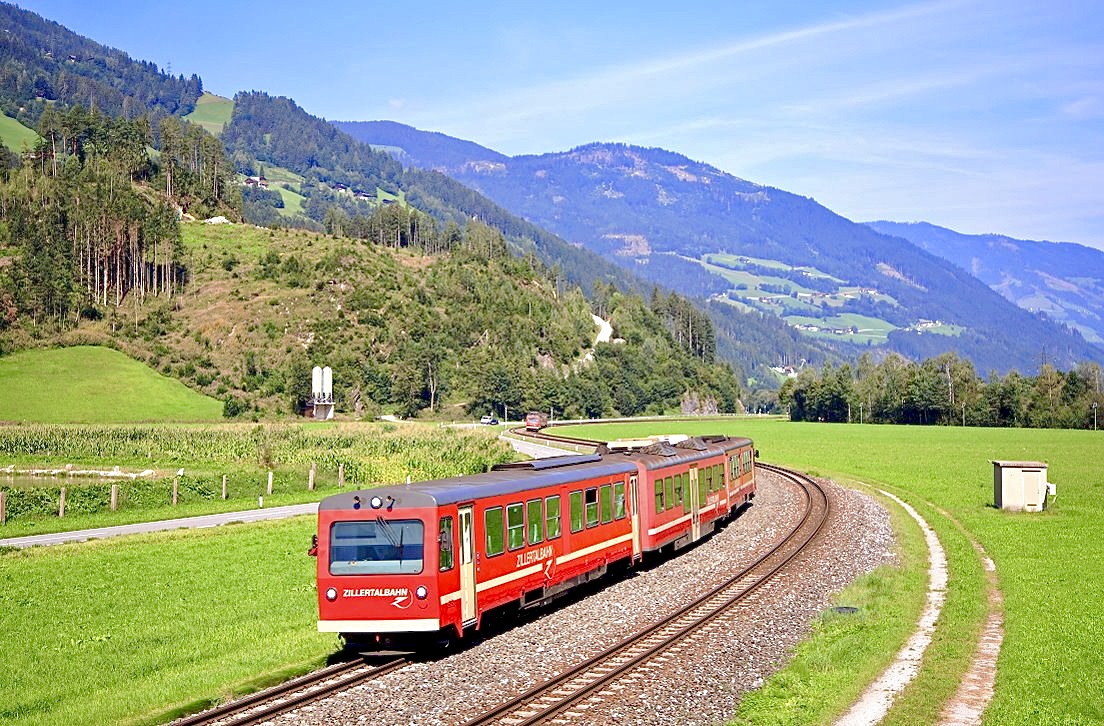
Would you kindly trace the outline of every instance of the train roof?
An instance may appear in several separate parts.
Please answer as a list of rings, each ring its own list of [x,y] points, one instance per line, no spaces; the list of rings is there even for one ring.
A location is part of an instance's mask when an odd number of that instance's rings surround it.
[[[628,460],[639,461],[648,471],[677,464],[690,462],[713,456],[736,449],[752,445],[751,439],[719,436],[695,436],[675,444],[661,442],[639,449],[631,449],[611,456],[621,456]]]
[[[582,480],[636,472],[638,467],[630,460],[593,454],[563,456],[502,465],[488,472],[413,483],[406,485],[394,485],[333,495],[322,500],[319,510],[345,510],[354,508],[354,497],[359,497],[366,508],[369,497],[395,497],[395,505],[401,508],[420,507],[460,503],[495,496],[522,493],[534,489]]]
[[[751,439],[719,436],[693,437],[674,445],[663,443],[643,449],[603,454],[570,455],[499,465],[489,472],[340,493],[323,499],[319,506],[320,510],[348,510],[354,508],[355,498],[359,497],[363,508],[374,496],[401,508],[426,507],[467,502],[488,497],[522,493],[535,489],[583,480],[636,472],[639,464],[648,470],[700,460],[752,444]]]

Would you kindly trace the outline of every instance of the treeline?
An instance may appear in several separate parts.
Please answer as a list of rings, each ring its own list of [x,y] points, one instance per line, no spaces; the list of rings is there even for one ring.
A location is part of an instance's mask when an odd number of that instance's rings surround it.
[[[806,368],[782,385],[778,401],[789,410],[791,421],[810,421],[1051,428],[1091,428],[1095,407],[1104,406],[1104,373],[1098,363],[1084,363],[1065,373],[1045,363],[1036,376],[1025,376],[1013,371],[1002,377],[992,373],[986,380],[977,375],[972,364],[951,352],[916,363],[895,354],[876,364],[867,353],[855,365],[825,366],[819,370]]]
[[[189,78],[161,72],[154,63],[134,60],[122,51],[105,46],[69,31],[59,24],[9,4],[0,4],[0,110],[31,128],[37,127],[41,115],[56,102],[64,106],[81,105],[94,108],[110,116],[128,118],[148,115],[156,126],[162,116],[189,113],[203,91],[201,79],[194,74]]]
[[[43,320],[74,323],[81,315],[95,319],[103,316],[102,306],[118,306],[133,292],[137,304],[148,295],[172,295],[186,279],[177,216],[185,209],[204,215],[217,212],[238,216],[240,197],[232,186],[221,146],[201,129],[168,116],[160,123],[161,150],[154,161],[147,152],[155,137],[145,116],[132,120],[113,118],[74,105],[64,112],[50,106],[39,119],[40,140],[23,158],[10,157],[0,180],[0,253],[11,261],[0,267],[0,303],[5,311],[0,327],[8,327],[24,314],[33,326]]]

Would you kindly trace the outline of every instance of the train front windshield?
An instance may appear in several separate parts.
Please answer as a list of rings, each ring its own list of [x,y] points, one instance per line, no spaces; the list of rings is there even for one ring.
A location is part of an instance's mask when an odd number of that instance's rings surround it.
[[[421,520],[387,520],[379,517],[375,520],[334,522],[330,537],[330,575],[417,574],[423,570],[423,556],[424,526]]]

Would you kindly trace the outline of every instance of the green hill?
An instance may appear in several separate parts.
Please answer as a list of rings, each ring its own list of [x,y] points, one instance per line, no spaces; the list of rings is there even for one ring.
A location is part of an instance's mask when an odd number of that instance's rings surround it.
[[[225,124],[230,121],[234,105],[232,100],[206,92],[196,101],[195,109],[183,117],[189,121],[198,124],[210,133],[216,136],[220,135]]]
[[[4,114],[0,114],[0,142],[14,152],[21,152],[25,146],[32,147],[38,138],[38,134],[25,126],[18,121]]]
[[[55,423],[114,423],[147,421],[168,422],[207,421],[221,419],[223,404],[155,371],[115,350],[91,345],[66,348],[24,351],[0,358],[0,420],[11,421]]]

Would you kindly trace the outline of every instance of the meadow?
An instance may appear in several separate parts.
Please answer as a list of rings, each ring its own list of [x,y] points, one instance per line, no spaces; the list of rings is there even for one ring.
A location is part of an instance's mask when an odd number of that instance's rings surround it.
[[[222,420],[223,403],[188,388],[177,380],[167,377],[113,349],[99,346],[76,346],[64,348],[27,350],[0,357],[0,421],[32,422],[101,423],[144,421],[173,422]]]
[[[1075,724],[1104,722],[1104,693],[1099,678],[1104,669],[1104,554],[1099,533],[1104,527],[1104,477],[1098,463],[1104,450],[1104,432],[1069,430],[997,429],[819,424],[748,418],[729,421],[629,424],[571,427],[563,432],[587,438],[631,437],[648,433],[729,433],[754,437],[763,460],[888,490],[916,507],[937,532],[950,558],[952,585],[933,649],[926,655],[923,672],[890,715],[889,723],[930,722],[941,699],[951,694],[971,649],[963,637],[977,630],[985,613],[981,603],[980,566],[957,522],[982,545],[995,562],[1004,602],[1005,638],[998,663],[996,694],[984,720],[989,724]],[[1008,513],[993,508],[993,459],[1046,461],[1058,494],[1047,512],[1036,514]],[[780,682],[795,678],[789,668],[776,677]],[[817,722],[825,718],[802,718],[793,722]]]
[[[197,100],[194,110],[183,118],[189,121],[198,124],[210,133],[216,136],[220,135],[224,125],[230,121],[234,105],[232,100],[206,92]]]
[[[28,128],[15,119],[0,112],[0,142],[16,153],[21,153],[23,149],[33,147],[39,138],[37,133],[33,130]]]

